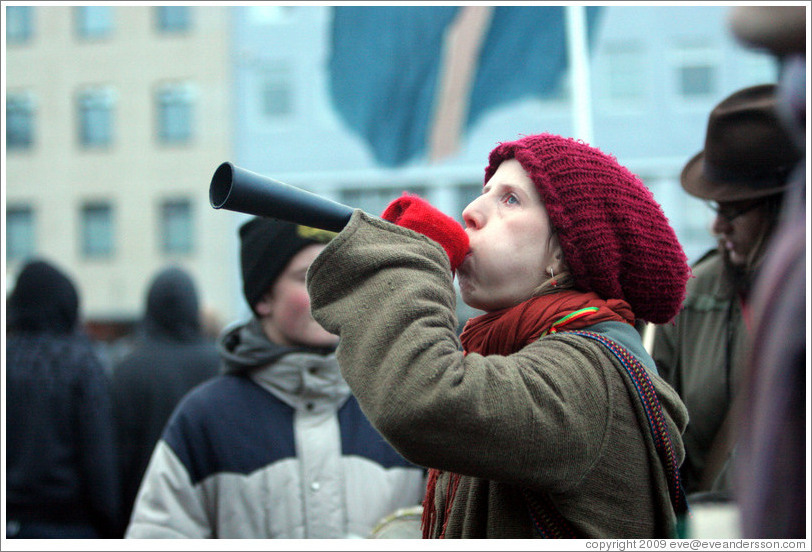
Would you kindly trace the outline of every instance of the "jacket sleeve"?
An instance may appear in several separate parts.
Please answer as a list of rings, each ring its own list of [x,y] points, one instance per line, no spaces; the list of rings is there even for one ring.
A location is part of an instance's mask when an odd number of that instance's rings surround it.
[[[614,401],[602,370],[594,369],[601,353],[593,347],[574,348],[575,337],[548,337],[510,356],[463,354],[456,334],[455,295],[448,258],[440,246],[421,235],[356,211],[345,229],[327,247],[310,268],[308,282],[314,316],[327,330],[341,335],[338,356],[342,372],[370,421],[406,458],[420,465],[542,489],[561,490],[578,483],[597,459],[611,415],[610,408]],[[543,465],[546,469],[528,469],[533,465]],[[561,463],[562,454],[570,460]]]
[[[212,530],[206,513],[204,491],[201,486],[194,486],[185,467],[165,441],[161,440],[157,444],[139,490],[125,538],[213,538]]]
[[[714,341],[720,336],[701,318],[697,319],[695,307],[697,300],[706,305],[702,310],[708,311],[709,305],[713,305],[711,309],[726,309],[726,301],[720,305],[713,301],[709,303],[708,299],[700,297],[710,294],[719,284],[718,277],[720,273],[718,249],[714,248],[705,253],[701,258],[692,265],[692,278],[686,283],[686,296],[679,314],[670,322],[654,326],[655,334],[651,353],[661,377],[681,395],[686,391],[683,387],[683,373],[692,363],[691,359],[684,356],[690,350],[699,351],[700,341],[710,340]]]
[[[655,331],[651,354],[656,364],[658,372],[663,379],[679,393],[681,393],[681,383],[679,373],[680,360],[679,353],[679,337],[678,339],[680,315],[670,323],[655,326],[651,329]]]
[[[83,340],[77,350],[81,376],[75,381],[74,398],[76,406],[74,424],[80,445],[78,449],[82,474],[94,524],[105,538],[111,538],[120,534],[119,503],[119,488],[109,380],[101,363],[89,343]]]

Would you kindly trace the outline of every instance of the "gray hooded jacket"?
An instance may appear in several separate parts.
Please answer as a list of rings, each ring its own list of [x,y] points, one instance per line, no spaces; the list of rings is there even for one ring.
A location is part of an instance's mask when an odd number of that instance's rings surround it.
[[[364,538],[382,518],[400,508],[420,504],[425,490],[424,471],[403,459],[370,425],[340,374],[335,356],[331,351],[281,347],[268,341],[256,319],[225,330],[219,346],[226,373],[196,389],[179,405],[154,454],[138,498],[127,536],[131,538]]]

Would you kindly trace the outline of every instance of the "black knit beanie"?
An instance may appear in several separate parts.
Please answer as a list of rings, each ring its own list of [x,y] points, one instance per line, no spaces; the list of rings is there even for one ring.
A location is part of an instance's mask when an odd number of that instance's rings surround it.
[[[336,233],[271,218],[256,217],[242,225],[239,230],[241,245],[241,260],[244,297],[253,312],[256,304],[273,284],[292,258],[301,250],[310,244],[321,244],[329,242]]]

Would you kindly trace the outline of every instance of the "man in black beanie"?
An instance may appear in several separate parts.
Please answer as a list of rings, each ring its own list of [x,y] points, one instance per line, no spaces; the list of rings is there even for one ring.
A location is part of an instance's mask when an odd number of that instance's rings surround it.
[[[420,504],[425,488],[424,471],[406,461],[387,444],[366,419],[340,373],[335,354],[338,337],[327,332],[310,315],[310,301],[305,284],[308,267],[335,234],[274,219],[254,218],[239,228],[244,297],[253,314],[249,320],[226,327],[218,343],[224,373],[189,393],[179,404],[155,450],[137,498],[126,536],[132,538],[366,538],[381,519],[399,509]]]

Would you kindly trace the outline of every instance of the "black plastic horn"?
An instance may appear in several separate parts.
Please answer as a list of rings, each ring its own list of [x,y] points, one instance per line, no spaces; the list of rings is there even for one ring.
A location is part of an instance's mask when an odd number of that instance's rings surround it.
[[[262,217],[275,218],[329,231],[338,232],[345,227],[353,212],[353,208],[309,192],[238,167],[229,162],[224,162],[216,170],[212,178],[209,192],[210,202],[213,208],[229,210]]]

